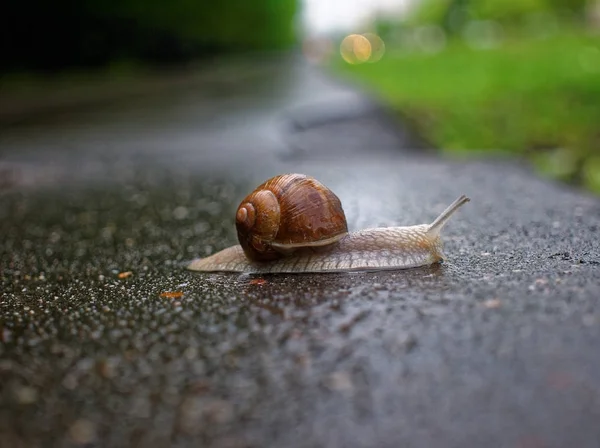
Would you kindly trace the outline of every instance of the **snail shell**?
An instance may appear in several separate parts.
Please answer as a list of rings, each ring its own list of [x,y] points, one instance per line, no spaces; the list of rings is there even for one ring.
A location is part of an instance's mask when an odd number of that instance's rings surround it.
[[[272,178],[261,184],[240,203],[236,213],[236,229],[241,247],[248,258],[255,261],[269,261],[288,256],[299,249],[313,247],[313,248],[331,245],[338,241],[348,233],[346,218],[339,198],[330,190],[316,179],[300,174],[284,174]]]
[[[441,263],[444,259],[441,231],[453,214],[470,199],[463,195],[450,204],[431,224],[367,229],[347,234],[346,220],[339,199],[331,192],[325,193],[318,181],[301,175],[282,175],[267,181],[243,201],[236,215],[241,245],[230,247],[208,257],[192,261],[188,266],[189,270],[209,272],[276,273],[342,272],[368,270],[405,269]],[[307,185],[320,193],[296,194],[301,201],[309,198],[310,207],[298,208],[286,202],[275,203],[272,196],[283,196],[302,185]],[[244,233],[246,228],[252,229],[270,217],[279,214],[279,227],[254,233]],[[317,209],[325,213],[317,218],[311,214]],[[257,249],[265,250],[258,255],[264,262],[254,258]],[[258,206],[266,198],[267,207]],[[330,235],[325,231],[332,223]],[[325,204],[321,204],[321,199],[330,200]],[[251,210],[246,204],[252,204]]]

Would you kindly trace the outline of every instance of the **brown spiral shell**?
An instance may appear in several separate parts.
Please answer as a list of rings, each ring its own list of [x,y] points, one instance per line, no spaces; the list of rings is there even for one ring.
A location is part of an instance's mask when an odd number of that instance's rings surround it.
[[[286,174],[273,177],[257,187],[254,191],[241,201],[236,214],[236,227],[239,241],[247,257],[255,261],[269,261],[286,256],[301,248],[326,246],[336,242],[348,233],[346,218],[340,200],[332,191],[312,177],[300,174]]]

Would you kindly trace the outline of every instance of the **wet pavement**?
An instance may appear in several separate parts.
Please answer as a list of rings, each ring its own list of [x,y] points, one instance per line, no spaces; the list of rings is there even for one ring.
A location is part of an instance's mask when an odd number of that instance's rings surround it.
[[[518,162],[449,160],[416,149],[419,145],[385,113],[352,88],[337,83],[296,61],[275,60],[224,71],[200,84],[74,112],[62,112],[42,120],[3,129],[0,135],[0,283],[0,446],[23,446],[398,447],[598,447],[600,443],[600,199],[537,178]],[[287,170],[313,175],[333,189],[343,202],[351,230],[380,225],[410,225],[429,221],[462,192],[472,199],[445,228],[446,265],[396,272],[275,276],[206,275],[185,271],[186,262],[236,243],[232,216],[240,199],[264,179]]]

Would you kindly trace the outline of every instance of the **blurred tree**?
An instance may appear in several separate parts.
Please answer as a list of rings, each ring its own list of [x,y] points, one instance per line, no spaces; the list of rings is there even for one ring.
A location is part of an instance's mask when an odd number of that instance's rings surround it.
[[[104,66],[116,61],[162,63],[186,60],[213,53],[284,48],[294,43],[294,20],[298,0],[222,0],[218,1],[198,0],[67,0],[9,0],[3,7],[2,48],[1,70],[55,70],[75,66],[93,67]]]
[[[436,24],[443,27],[447,32],[453,33],[461,30],[466,22],[473,20],[494,20],[510,26],[518,26],[532,14],[541,13],[547,13],[561,20],[584,19],[590,0],[425,0],[418,3],[406,23],[413,25]]]
[[[591,0],[547,0],[549,7],[553,10],[559,13],[575,14],[579,18],[584,18],[588,8],[591,3]]]

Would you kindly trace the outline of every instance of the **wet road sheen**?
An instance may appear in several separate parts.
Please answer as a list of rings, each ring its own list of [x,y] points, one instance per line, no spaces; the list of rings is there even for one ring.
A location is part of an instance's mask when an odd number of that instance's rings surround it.
[[[600,445],[600,251],[598,239],[600,200],[535,178],[518,164],[488,161],[453,161],[410,150],[410,139],[358,94],[295,62],[272,63],[251,76],[206,82],[206,88],[180,91],[3,130],[0,140],[0,169],[4,174],[0,196],[0,446],[23,446],[398,447],[596,447]],[[384,225],[409,225],[429,222],[462,192],[472,199],[443,229],[447,264],[403,271],[298,275],[199,274],[184,270],[186,263],[236,243],[233,218],[238,202],[256,185],[274,174],[291,171],[311,174],[333,189],[343,202],[351,230]]]

